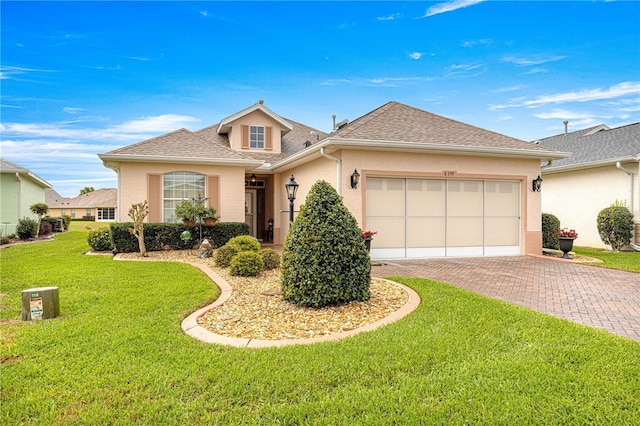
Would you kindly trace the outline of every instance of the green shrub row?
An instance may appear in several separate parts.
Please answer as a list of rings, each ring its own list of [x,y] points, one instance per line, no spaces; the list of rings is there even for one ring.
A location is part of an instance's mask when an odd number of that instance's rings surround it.
[[[176,250],[192,249],[199,239],[200,231],[198,226],[188,227],[182,224],[154,223],[144,223],[144,240],[147,251]],[[214,247],[223,247],[232,237],[249,234],[249,225],[243,222],[222,222],[211,227],[202,225],[202,239],[207,238]],[[127,230],[134,227],[132,222],[110,224],[110,228],[115,252],[139,252],[138,242],[135,236]],[[192,236],[190,240],[182,241],[181,233],[188,230]]]
[[[111,238],[111,233],[109,227],[103,227],[92,230],[88,233],[87,241],[91,248],[95,251],[108,251],[113,249],[113,242]]]

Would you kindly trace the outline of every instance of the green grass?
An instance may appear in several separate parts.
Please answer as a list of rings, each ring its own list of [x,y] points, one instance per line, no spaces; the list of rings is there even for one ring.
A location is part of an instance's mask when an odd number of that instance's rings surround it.
[[[218,294],[202,273],[186,265],[165,263],[121,262],[102,256],[85,256],[86,232],[75,231],[57,236],[56,241],[11,247],[0,251],[3,296],[0,318],[13,319],[19,316],[21,289],[44,285],[60,286],[61,318],[31,323],[3,323],[0,356],[4,361],[0,369],[0,425],[39,423],[51,425],[86,424],[299,424],[329,425],[346,424],[565,424],[640,424],[640,343],[474,294],[442,283],[424,279],[397,279],[414,288],[423,300],[417,310],[397,323],[338,342],[302,346],[251,350],[204,344],[182,334],[179,322],[189,312]]]
[[[604,262],[602,263],[589,263],[590,265],[636,272],[640,272],[640,252],[612,252],[597,248],[583,247],[574,247],[573,251],[579,255],[600,259]]]

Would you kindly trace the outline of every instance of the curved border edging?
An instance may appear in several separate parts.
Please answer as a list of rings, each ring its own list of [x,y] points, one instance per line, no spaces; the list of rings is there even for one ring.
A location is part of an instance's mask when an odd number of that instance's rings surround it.
[[[212,332],[200,326],[197,321],[202,316],[210,310],[225,303],[230,297],[232,290],[231,286],[221,277],[205,265],[188,262],[198,268],[206,274],[221,288],[221,296],[213,303],[196,311],[183,320],[182,329],[186,334],[203,342],[245,348],[280,347],[294,345],[303,345],[340,340],[364,332],[376,329],[384,325],[392,323],[406,316],[417,308],[420,302],[420,297],[413,289],[396,282],[388,280],[384,280],[401,288],[408,294],[408,300],[400,309],[377,321],[359,328],[336,334],[314,338],[271,340],[266,340],[246,338],[234,338],[220,335]]]
[[[254,348],[277,347],[296,345],[303,345],[340,340],[360,333],[374,330],[383,326],[397,321],[415,310],[420,305],[420,297],[413,289],[397,282],[376,277],[399,287],[407,293],[409,299],[400,309],[377,321],[359,328],[335,334],[313,338],[273,340],[266,340],[246,338],[234,338],[221,335],[211,332],[198,324],[197,320],[210,310],[225,303],[230,297],[232,293],[232,288],[230,284],[208,266],[193,262],[183,262],[195,267],[205,273],[211,281],[221,289],[221,295],[212,303],[195,311],[182,321],[181,326],[184,333],[205,343],[232,346],[240,348]],[[114,255],[114,260],[122,260],[145,261],[145,259],[124,259],[118,254]]]

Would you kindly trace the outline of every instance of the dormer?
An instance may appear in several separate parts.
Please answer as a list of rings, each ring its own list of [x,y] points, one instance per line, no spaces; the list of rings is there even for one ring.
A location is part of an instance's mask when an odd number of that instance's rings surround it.
[[[234,150],[242,152],[259,153],[267,153],[280,154],[282,136],[292,130],[292,125],[275,113],[263,105],[263,101],[261,99],[259,102],[222,120],[217,130],[217,134],[227,134],[230,146]]]

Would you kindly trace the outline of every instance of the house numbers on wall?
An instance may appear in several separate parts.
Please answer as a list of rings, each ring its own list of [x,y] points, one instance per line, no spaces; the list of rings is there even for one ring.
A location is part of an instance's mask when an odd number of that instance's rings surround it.
[[[443,173],[444,177],[451,177],[455,176],[457,172],[455,171],[450,171],[444,170]]]

